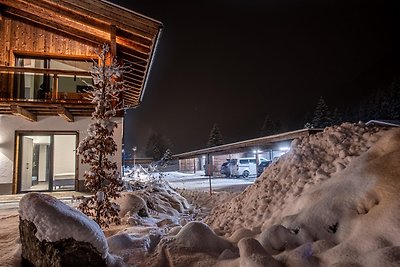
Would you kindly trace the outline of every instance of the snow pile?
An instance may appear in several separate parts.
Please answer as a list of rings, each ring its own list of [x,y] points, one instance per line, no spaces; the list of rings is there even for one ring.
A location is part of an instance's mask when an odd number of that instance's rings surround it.
[[[119,256],[123,259],[126,264],[140,264],[148,253],[151,253],[160,241],[162,237],[167,235],[171,229],[182,226],[195,219],[196,209],[189,204],[186,199],[169,186],[168,182],[161,178],[153,178],[149,177],[144,179],[143,178],[135,179],[129,181],[130,187],[133,191],[129,192],[123,192],[120,198],[116,200],[121,209],[119,214],[122,219],[122,225],[112,227],[105,232],[109,236],[107,240],[110,248],[110,252]]]
[[[253,185],[248,187],[243,193],[229,202],[214,209],[206,221],[212,227],[219,233],[230,235],[239,229],[244,227],[256,233],[268,226],[273,225],[285,208],[299,197],[304,190],[322,182],[346,168],[352,160],[369,149],[380,137],[379,128],[356,124],[345,123],[341,125],[327,128],[323,132],[297,139],[292,142],[290,151],[266,169]]]
[[[223,207],[216,208],[208,219],[219,232],[226,234],[229,238],[218,237],[207,225],[196,222],[186,225],[177,233],[162,240],[156,250],[143,266],[194,266],[230,266],[234,267],[255,266],[308,266],[312,267],[327,266],[400,266],[400,197],[398,193],[400,189],[400,128],[386,131],[359,125],[344,124],[338,127],[328,128],[322,133],[294,141],[290,152],[265,171],[262,178],[255,184]]]
[[[169,216],[177,216],[189,209],[189,205],[184,197],[183,197],[172,188],[165,179],[159,178],[155,179],[153,178],[146,181],[138,180],[131,182],[133,192],[124,192],[120,198],[115,201],[120,205],[120,216],[124,217],[142,213],[145,214],[163,214]],[[147,217],[147,215],[141,217]]]
[[[58,241],[64,239],[72,238],[77,241],[87,242],[93,245],[102,256],[105,259],[108,255],[108,245],[104,234],[98,225],[91,219],[79,211],[71,207],[51,196],[33,192],[25,195],[20,201],[20,208],[19,212],[21,219],[34,223],[37,229],[36,237],[41,241],[45,240],[51,242]]]

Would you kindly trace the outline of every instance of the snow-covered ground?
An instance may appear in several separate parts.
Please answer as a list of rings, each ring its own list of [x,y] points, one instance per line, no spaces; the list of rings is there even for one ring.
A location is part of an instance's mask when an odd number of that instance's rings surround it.
[[[255,180],[255,177],[246,179],[241,177],[242,178],[225,178],[215,177],[209,178],[209,176],[205,176],[204,171],[199,171],[195,173],[168,172],[163,173],[164,178],[173,188],[180,189],[206,191],[210,191],[210,179],[211,181],[211,187],[212,191],[222,191],[237,192],[241,192],[249,185],[253,184]]]
[[[400,129],[389,130],[357,124],[347,124],[326,129],[321,133],[293,141],[289,152],[265,170],[263,174],[239,194],[235,193],[215,192],[211,197],[208,193],[208,178],[202,175],[170,173],[164,176],[169,183],[156,179],[144,184],[137,183],[135,191],[126,193],[120,200],[123,224],[106,230],[108,253],[121,257],[128,266],[230,266],[235,267],[256,266],[400,266],[400,194]],[[0,218],[5,230],[0,233],[0,261],[6,266],[15,266],[18,252],[17,214],[8,214]],[[222,178],[220,184],[222,188],[232,179]],[[173,190],[181,187],[202,189],[198,191],[185,189]],[[214,188],[218,188],[218,179],[213,179]]]

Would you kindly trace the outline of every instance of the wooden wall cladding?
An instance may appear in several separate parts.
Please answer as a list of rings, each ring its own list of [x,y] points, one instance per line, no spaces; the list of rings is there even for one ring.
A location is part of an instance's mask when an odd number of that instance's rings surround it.
[[[43,26],[36,25],[31,22],[28,23],[17,18],[5,16],[3,15],[0,21],[0,65],[9,66],[15,66],[15,54],[18,54],[18,51],[48,54],[71,56],[95,57],[94,51],[98,46],[89,42],[58,33],[55,33],[52,29],[48,29]]]

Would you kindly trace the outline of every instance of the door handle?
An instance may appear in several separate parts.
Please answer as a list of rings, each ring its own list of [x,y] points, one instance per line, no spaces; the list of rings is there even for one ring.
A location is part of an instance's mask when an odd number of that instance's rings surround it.
[[[29,169],[29,162],[27,162],[26,165],[26,169]]]

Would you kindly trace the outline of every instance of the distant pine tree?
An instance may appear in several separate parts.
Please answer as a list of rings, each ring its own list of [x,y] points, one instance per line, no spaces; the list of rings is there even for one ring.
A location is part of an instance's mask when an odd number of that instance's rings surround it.
[[[343,121],[342,115],[337,107],[336,107],[333,112],[332,117],[332,125],[338,125],[342,123]]]
[[[385,98],[384,99],[382,109],[386,110],[386,115],[387,119],[394,120],[399,120],[400,118],[400,79],[397,77],[395,77],[389,87]]]
[[[274,133],[272,134],[277,134],[282,132],[282,130],[281,121],[279,120],[275,120],[274,125]]]
[[[274,127],[275,127],[274,123],[270,117],[271,116],[267,115],[266,116],[263,123],[261,130],[261,132],[260,136],[265,136],[272,135],[274,132]]]
[[[272,120],[270,116],[268,115],[266,115],[261,129],[260,136],[267,136],[276,134],[281,132],[281,124],[279,120]]]
[[[332,125],[332,120],[330,112],[328,107],[325,101],[321,95],[314,112],[314,116],[312,122],[313,127],[318,128],[324,128]]]
[[[168,149],[170,152],[173,146],[171,141],[165,136],[159,133],[155,132],[150,135],[146,145],[145,152],[146,156],[151,157],[155,160],[157,161],[161,159]]]
[[[308,110],[304,116],[304,118],[301,126],[299,127],[308,128],[312,128],[311,121],[312,121],[311,114]]]
[[[217,124],[215,123],[213,126],[212,130],[211,130],[207,146],[209,147],[218,146],[224,144],[221,132]]]

